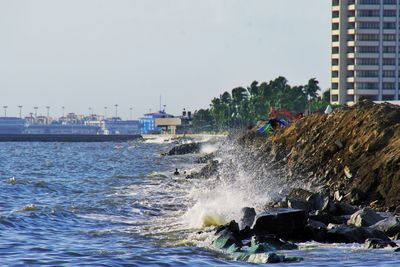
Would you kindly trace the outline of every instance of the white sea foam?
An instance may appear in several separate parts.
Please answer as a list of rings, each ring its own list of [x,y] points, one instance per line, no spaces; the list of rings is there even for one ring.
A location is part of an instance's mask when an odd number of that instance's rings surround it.
[[[207,154],[214,153],[217,149],[218,148],[217,145],[215,145],[204,143],[206,144],[202,144],[201,148],[200,153]]]
[[[183,221],[191,228],[199,228],[224,224],[232,220],[240,221],[241,209],[245,207],[253,207],[258,211],[262,210],[264,205],[269,201],[276,198],[276,194],[282,187],[277,181],[275,174],[271,173],[259,163],[255,163],[253,158],[249,155],[245,154],[242,149],[229,144],[222,147],[222,151],[218,151],[218,156],[223,163],[218,174],[218,178],[214,177],[200,181],[191,189],[190,198],[194,204],[191,206],[183,217]]]

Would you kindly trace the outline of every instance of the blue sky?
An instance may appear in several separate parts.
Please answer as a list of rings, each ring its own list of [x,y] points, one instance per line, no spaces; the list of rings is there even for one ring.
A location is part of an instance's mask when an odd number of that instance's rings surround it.
[[[65,106],[65,112],[88,113],[91,106],[96,113],[103,113],[105,105],[111,110],[114,104],[119,104],[119,113],[122,117],[129,118],[129,108],[133,107],[135,118],[151,109],[157,111],[160,93],[168,111],[177,114],[184,108],[193,110],[206,107],[214,96],[238,86],[248,86],[253,80],[267,81],[281,75],[285,76],[291,84],[304,84],[309,78],[316,77],[324,89],[329,87],[330,37],[330,1],[318,0],[118,0],[17,0],[0,0],[0,106],[9,105],[8,114],[18,115],[18,105],[24,105],[23,114],[33,112],[33,106],[39,106],[39,113],[45,114],[47,105],[51,106],[50,113],[58,117],[62,111],[61,106]]]

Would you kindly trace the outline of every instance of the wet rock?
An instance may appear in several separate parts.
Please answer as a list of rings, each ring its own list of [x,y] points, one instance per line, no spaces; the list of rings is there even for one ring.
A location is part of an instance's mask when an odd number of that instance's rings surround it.
[[[254,236],[251,241],[251,246],[249,250],[250,251],[255,251],[252,253],[267,252],[282,250],[293,250],[298,249],[298,246],[292,243],[283,241],[278,238],[274,236]]]
[[[327,225],[331,223],[338,224],[342,224],[347,222],[347,220],[345,217],[341,216],[334,216],[328,213],[320,211],[316,211],[314,212],[309,214],[309,219],[321,222]]]
[[[372,228],[366,227],[358,227],[343,225],[340,225],[330,228],[328,225],[328,229],[326,237],[326,241],[330,243],[364,243],[366,239],[371,238],[377,238],[386,241],[390,241],[390,239],[382,232]]]
[[[181,155],[188,154],[199,153],[200,151],[201,146],[200,143],[189,143],[187,144],[183,144],[172,148],[168,153],[168,155]]]
[[[381,249],[387,247],[397,247],[396,243],[395,243],[391,241],[383,240],[376,238],[370,238],[365,241],[365,246],[369,249]]]
[[[215,158],[215,154],[213,153],[212,153],[199,157],[196,161],[196,163],[201,164],[205,164],[210,162]]]
[[[210,162],[199,171],[200,172],[189,174],[191,175],[186,176],[187,179],[192,179],[207,178],[217,174],[218,170],[218,168],[220,165],[218,161],[214,160]]]
[[[371,209],[367,208],[364,208],[360,210],[351,215],[350,219],[348,220],[348,224],[351,225],[358,226],[356,227],[370,226],[384,219],[384,218]]]
[[[245,207],[243,209],[242,207],[241,213],[240,228],[242,229],[246,227],[247,226],[251,227],[253,225],[256,214],[255,208]]]
[[[289,256],[279,255],[275,253],[261,253],[253,254],[241,253],[237,253],[235,259],[236,260],[240,261],[244,261],[257,264],[276,263],[281,263],[286,262],[284,263],[293,262],[299,262],[303,260],[303,258],[299,257],[293,257]]]
[[[322,222],[309,219],[308,221],[308,225],[307,226],[313,229],[326,229],[327,227],[327,225]]]
[[[335,204],[336,211],[335,214],[338,215],[351,215],[358,211],[358,208],[355,207],[349,204],[342,202],[338,202],[336,203]]]
[[[239,235],[239,228],[238,224],[234,221],[231,221],[229,224],[219,227],[215,233],[218,237],[213,241],[213,245],[217,248],[222,249],[227,249],[231,247],[232,245],[236,246],[240,248],[242,245]]]
[[[394,237],[400,233],[400,219],[397,217],[391,216],[387,218],[382,220],[371,226],[371,228],[373,228],[383,232],[388,236],[390,237]]]
[[[288,203],[288,207],[292,209],[298,209],[303,210],[307,212],[313,210],[313,205],[310,203],[309,202],[292,199],[290,199],[286,202]]]
[[[353,205],[359,205],[363,203],[367,198],[367,196],[365,192],[357,188],[353,188],[350,192],[350,193],[345,196],[345,199],[350,203]]]
[[[289,239],[295,239],[300,237],[304,234],[304,230],[306,226],[307,222],[307,216],[305,210],[285,209],[278,209],[262,213],[256,216],[255,222],[253,226],[253,230],[255,234],[259,236],[271,234],[275,234],[277,237],[281,237]]]

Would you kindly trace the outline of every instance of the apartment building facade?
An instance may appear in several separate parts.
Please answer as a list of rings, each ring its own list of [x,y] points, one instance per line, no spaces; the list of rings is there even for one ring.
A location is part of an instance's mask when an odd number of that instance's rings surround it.
[[[400,0],[332,0],[332,44],[331,67],[331,103],[336,104],[353,104],[363,97],[376,101],[386,101],[399,100],[400,66],[399,56],[400,50]]]

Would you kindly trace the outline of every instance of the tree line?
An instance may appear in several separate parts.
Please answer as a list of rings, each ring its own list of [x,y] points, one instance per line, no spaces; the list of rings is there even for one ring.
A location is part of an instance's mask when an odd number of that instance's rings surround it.
[[[320,97],[319,93],[321,90],[318,80],[314,78],[310,79],[305,85],[292,86],[288,84],[288,80],[284,77],[279,77],[268,82],[264,82],[260,83],[256,81],[252,82],[249,87],[237,87],[231,90],[231,92],[226,91],[219,96],[212,99],[209,108],[195,111],[192,124],[195,131],[225,131],[234,128],[241,128],[255,123],[259,120],[268,118],[270,107],[279,110],[284,109],[294,114],[309,112],[313,112],[325,109],[329,102],[329,90],[325,91]]]

